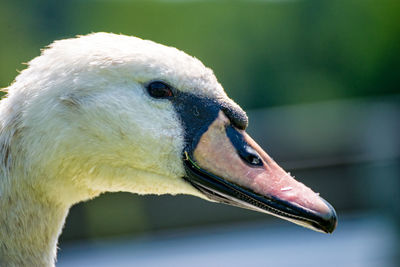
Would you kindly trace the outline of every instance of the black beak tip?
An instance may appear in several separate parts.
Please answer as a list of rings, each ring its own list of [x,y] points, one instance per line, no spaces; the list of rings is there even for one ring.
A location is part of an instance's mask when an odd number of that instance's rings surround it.
[[[325,203],[328,206],[329,210],[330,211],[325,214],[320,214],[321,221],[319,223],[319,228],[326,233],[332,233],[336,228],[338,219],[337,214],[335,210],[325,199],[321,198]]]

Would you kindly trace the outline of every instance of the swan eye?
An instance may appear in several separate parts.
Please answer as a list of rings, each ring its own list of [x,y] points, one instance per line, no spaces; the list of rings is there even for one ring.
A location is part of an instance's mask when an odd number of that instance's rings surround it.
[[[154,98],[168,98],[173,96],[173,94],[172,90],[169,85],[165,84],[164,82],[158,81],[154,81],[147,85],[146,87],[150,96],[151,96]]]

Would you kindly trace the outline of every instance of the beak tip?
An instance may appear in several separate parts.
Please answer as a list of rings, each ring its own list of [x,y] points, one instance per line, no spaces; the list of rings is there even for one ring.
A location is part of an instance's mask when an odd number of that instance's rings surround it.
[[[325,199],[321,198],[327,206],[329,209],[329,211],[328,212],[324,214],[320,214],[322,220],[320,226],[321,229],[326,233],[327,233],[331,234],[336,228],[338,220],[337,214],[335,210]]]

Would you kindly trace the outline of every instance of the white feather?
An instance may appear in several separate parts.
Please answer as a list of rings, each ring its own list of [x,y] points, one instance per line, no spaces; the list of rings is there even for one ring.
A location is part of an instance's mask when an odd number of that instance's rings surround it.
[[[184,173],[181,157],[183,145],[183,128],[170,102],[152,99],[146,94],[143,83],[153,80],[164,80],[180,90],[204,96],[216,97],[230,101],[211,70],[207,68],[198,60],[176,49],[133,37],[104,33],[97,33],[71,39],[56,41],[43,51],[41,55],[29,62],[28,67],[18,75],[14,83],[6,89],[9,93],[0,103],[0,266],[53,266],[56,255],[56,244],[70,206],[78,202],[92,198],[106,191],[125,191],[142,194],[189,194],[204,197],[181,179]]]

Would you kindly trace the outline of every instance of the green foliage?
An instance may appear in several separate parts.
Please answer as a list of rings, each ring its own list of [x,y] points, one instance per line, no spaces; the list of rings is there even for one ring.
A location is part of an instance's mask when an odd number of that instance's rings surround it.
[[[203,2],[129,1],[44,1],[35,2],[24,1],[24,5],[10,1],[2,2],[0,9],[7,10],[1,18],[0,34],[4,37],[0,45],[0,86],[4,87],[11,83],[16,74],[15,69],[22,69],[21,63],[39,54],[39,49],[53,40],[96,31],[105,31],[133,35],[178,47],[199,58],[212,68],[230,95],[246,108],[326,100],[340,98],[397,93],[399,80],[398,75],[400,32],[399,20],[400,2],[395,0],[383,0],[377,6],[375,1],[321,1],[282,2],[208,1]]]

